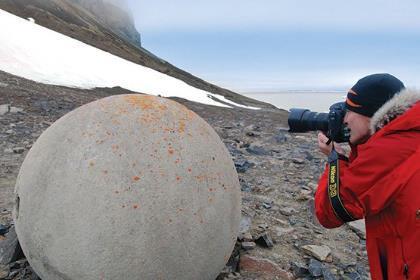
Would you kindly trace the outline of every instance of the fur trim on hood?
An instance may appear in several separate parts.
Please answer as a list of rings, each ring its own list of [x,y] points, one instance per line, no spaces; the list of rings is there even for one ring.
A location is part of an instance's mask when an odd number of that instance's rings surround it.
[[[413,106],[416,102],[420,101],[420,91],[413,89],[404,89],[387,102],[375,113],[371,119],[370,124],[371,134],[373,134],[382,128],[387,124],[399,116],[403,114]]]

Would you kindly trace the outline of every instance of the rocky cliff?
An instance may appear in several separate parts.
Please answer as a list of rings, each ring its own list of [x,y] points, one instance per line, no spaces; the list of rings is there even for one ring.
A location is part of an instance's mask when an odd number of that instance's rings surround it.
[[[67,0],[74,4],[79,5],[85,9],[93,15],[97,20],[123,38],[137,46],[141,48],[141,38],[139,33],[136,29],[134,21],[132,16],[129,12],[124,5],[123,1],[119,1],[89,0]]]

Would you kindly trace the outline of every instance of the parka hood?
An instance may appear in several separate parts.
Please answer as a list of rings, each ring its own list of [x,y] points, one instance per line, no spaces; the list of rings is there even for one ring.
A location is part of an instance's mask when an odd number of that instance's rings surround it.
[[[411,109],[415,105],[420,101],[420,90],[412,89],[404,89],[383,105],[373,116],[370,123],[371,134],[375,133],[381,129],[393,120],[402,115]],[[417,115],[418,124],[420,127],[420,108]]]

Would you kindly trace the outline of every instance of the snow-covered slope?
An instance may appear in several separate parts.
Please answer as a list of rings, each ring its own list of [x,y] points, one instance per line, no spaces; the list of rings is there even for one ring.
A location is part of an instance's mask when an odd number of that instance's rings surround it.
[[[193,87],[182,81],[148,68],[123,59],[38,25],[28,20],[24,20],[0,9],[0,70],[42,83],[82,88],[107,87],[119,86],[132,91],[168,97],[178,97],[210,105],[230,107],[213,99],[218,99],[234,106],[255,109],[259,108],[240,105],[228,100],[224,96],[211,93]]]

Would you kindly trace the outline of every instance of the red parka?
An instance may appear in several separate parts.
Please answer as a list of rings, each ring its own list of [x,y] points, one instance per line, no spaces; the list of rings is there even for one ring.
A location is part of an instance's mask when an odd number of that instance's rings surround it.
[[[339,159],[340,192],[341,200],[346,210],[356,219],[365,218],[366,226],[366,243],[372,280],[393,279],[420,279],[420,93],[408,90],[406,91],[395,97],[381,108],[372,119],[372,128],[374,133],[366,143],[353,147],[349,161]],[[320,180],[315,197],[316,214],[321,224],[328,228],[340,227],[344,223],[336,216],[331,206],[327,192],[328,165]]]

